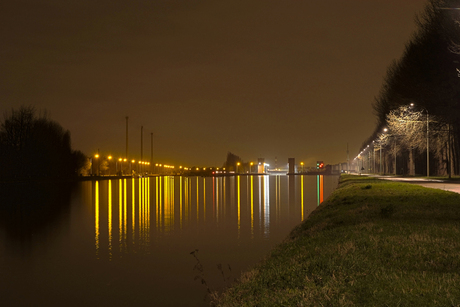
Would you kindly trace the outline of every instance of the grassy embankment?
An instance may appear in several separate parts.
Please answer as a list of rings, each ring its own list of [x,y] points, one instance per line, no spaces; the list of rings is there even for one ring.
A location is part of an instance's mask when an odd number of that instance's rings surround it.
[[[241,281],[228,290],[212,303],[218,306],[416,306],[460,306],[460,195],[450,192],[424,188],[416,185],[378,180],[365,177],[342,175],[339,188],[300,225],[260,264],[242,276]]]

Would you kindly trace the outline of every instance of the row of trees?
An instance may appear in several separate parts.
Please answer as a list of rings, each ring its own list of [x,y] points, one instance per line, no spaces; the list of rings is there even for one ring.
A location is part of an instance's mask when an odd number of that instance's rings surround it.
[[[7,113],[0,127],[0,178],[9,180],[13,179],[36,178],[66,178],[78,175],[78,171],[83,167],[87,159],[83,152],[71,150],[70,132],[65,130],[56,122],[49,119],[45,114],[39,115],[33,107],[27,107],[23,106],[17,110],[12,110],[10,114]]]
[[[430,0],[423,13],[416,17],[417,30],[407,44],[402,57],[390,65],[381,90],[373,106],[378,119],[375,131],[363,144],[363,149],[374,140],[374,150],[380,150],[380,145],[384,150],[385,172],[426,174],[427,147],[429,148],[430,174],[444,175],[460,174],[460,70],[460,16],[455,8],[460,8],[460,0]],[[389,130],[386,134],[382,132],[385,127]]]

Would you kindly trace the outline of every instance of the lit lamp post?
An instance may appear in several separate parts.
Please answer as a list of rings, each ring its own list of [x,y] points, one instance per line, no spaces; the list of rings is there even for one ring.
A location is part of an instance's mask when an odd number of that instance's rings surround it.
[[[394,151],[393,149],[394,155],[394,174],[396,177],[397,173],[397,159],[396,142],[396,137],[397,135],[388,134],[388,135],[393,137],[394,141]],[[386,128],[384,128],[384,132],[386,132],[389,130]]]
[[[122,168],[121,164],[122,162],[122,158],[119,158],[116,164],[116,172],[118,176],[118,164],[120,164],[120,173],[122,172]]]
[[[429,177],[430,168],[429,167],[429,114],[427,110],[425,108],[425,110],[427,114],[427,177]]]
[[[112,159],[112,156],[109,155],[108,158],[108,162],[109,166],[108,164],[109,170],[109,177],[111,174],[111,163],[110,163]]]
[[[374,155],[374,164],[372,168],[373,170],[374,175],[376,173],[375,168],[375,143],[376,142],[372,141],[372,151]]]
[[[429,177],[429,113],[427,109],[423,107],[420,107],[424,110],[425,110],[427,116],[426,117],[427,129],[426,127],[427,134],[426,139],[427,137],[427,177]],[[410,106],[413,107],[414,105],[414,103],[411,103]]]
[[[99,154],[96,154],[95,157],[97,162],[96,175],[99,176]]]
[[[304,170],[304,162],[299,163],[301,164],[301,171],[303,174]]]
[[[380,140],[380,172],[382,175],[382,144]],[[385,128],[383,130],[385,134],[388,130],[389,129]]]
[[[254,163],[252,162],[250,162],[250,170],[249,172],[251,175],[252,171],[252,167]]]
[[[238,174],[238,170],[240,163],[241,162],[237,162],[236,171],[237,175]]]
[[[371,158],[369,146],[368,144],[366,149],[369,149],[367,154],[368,158],[367,160],[368,160],[367,162],[368,166],[367,164],[368,173],[370,173],[371,165]]]

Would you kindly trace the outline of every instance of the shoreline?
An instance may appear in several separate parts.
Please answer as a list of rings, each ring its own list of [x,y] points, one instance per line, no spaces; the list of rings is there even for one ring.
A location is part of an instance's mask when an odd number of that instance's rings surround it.
[[[460,195],[452,192],[425,188],[407,183],[393,182],[364,176],[342,175],[339,186],[308,218],[295,228],[285,240],[271,251],[263,261],[242,275],[238,282],[221,294],[214,293],[211,304],[215,306],[351,306],[356,305],[379,306],[414,305],[460,306]]]

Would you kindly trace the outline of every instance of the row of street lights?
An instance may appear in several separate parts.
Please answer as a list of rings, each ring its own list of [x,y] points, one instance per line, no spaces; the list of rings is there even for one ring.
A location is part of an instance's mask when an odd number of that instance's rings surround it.
[[[427,177],[431,176],[430,175],[429,156],[429,113],[427,109],[423,107],[421,107],[426,113],[426,139],[427,145]],[[354,161],[358,160],[358,169],[359,167],[359,161],[368,148],[370,148],[370,145],[367,145],[354,159]],[[380,139],[379,146],[380,154],[379,173],[382,174],[382,143]],[[373,169],[375,174],[375,141],[375,139],[372,143],[374,154],[374,167]],[[396,169],[396,143],[395,146],[395,175],[397,174]],[[388,128],[384,128],[382,133],[386,133],[388,132]],[[361,170],[364,170],[364,161],[363,159]],[[414,103],[410,103],[410,108],[414,107]]]
[[[130,161],[129,162],[127,158],[118,158],[115,162],[115,170],[117,175],[119,173],[118,168],[119,163],[120,165],[120,172],[123,173],[123,164],[125,163],[129,163],[129,173],[132,173],[133,167],[135,164],[136,166],[136,160],[132,160]],[[100,175],[100,157],[99,153],[96,153],[91,159],[91,174],[93,174],[93,158],[96,160],[96,175]],[[149,166],[150,166],[150,162],[144,161],[137,161],[138,168],[137,166],[138,171],[142,172],[144,171],[144,167]],[[109,171],[109,175],[111,175],[110,168],[111,161],[113,160],[113,156],[109,155],[107,158],[108,165]]]
[[[130,161],[126,158],[118,158],[115,162],[116,170],[115,168],[116,174],[119,174],[119,170],[123,175],[123,166],[125,163],[129,163],[129,173],[131,174],[135,165],[137,165],[138,173],[144,173],[144,168],[150,166],[152,162],[131,160]],[[156,163],[153,171],[162,173],[167,172],[174,172],[177,168],[173,165],[166,164]],[[98,152],[91,159],[91,174],[93,174],[93,162],[95,165],[95,175],[100,175],[100,163],[101,157]],[[204,167],[202,168],[196,168],[196,171],[206,171],[207,169],[221,171],[225,171],[225,167],[221,170],[218,168],[208,168]],[[179,166],[178,170],[179,172],[186,171],[192,171],[192,168],[190,167]],[[110,155],[106,158],[109,164],[109,175],[111,175],[110,168],[110,163],[113,159],[113,156]],[[250,164],[253,165],[253,163]]]

